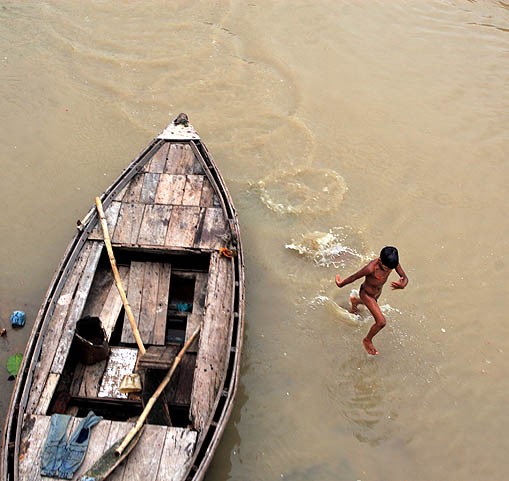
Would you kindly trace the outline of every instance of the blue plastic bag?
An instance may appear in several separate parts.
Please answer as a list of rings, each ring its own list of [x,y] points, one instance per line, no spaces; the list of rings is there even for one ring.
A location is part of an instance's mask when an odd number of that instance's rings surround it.
[[[25,312],[16,310],[11,314],[10,319],[12,327],[22,327],[24,326],[26,321],[26,317]]]

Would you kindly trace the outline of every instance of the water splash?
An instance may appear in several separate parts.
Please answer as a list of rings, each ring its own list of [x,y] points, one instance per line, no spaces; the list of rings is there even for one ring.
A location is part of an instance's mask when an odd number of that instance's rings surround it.
[[[355,249],[345,244],[345,240],[347,236],[344,228],[335,228],[327,233],[317,231],[302,235],[300,239],[294,240],[284,246],[289,249],[304,257],[312,259],[314,263],[322,267],[344,267],[352,262],[352,260],[367,260],[366,256],[360,253]]]
[[[360,326],[364,324],[365,320],[361,315],[352,313],[338,304],[332,299],[328,296],[319,294],[310,300],[308,306],[312,309],[316,309],[322,307],[330,311],[335,317],[335,318],[344,323],[353,326]]]

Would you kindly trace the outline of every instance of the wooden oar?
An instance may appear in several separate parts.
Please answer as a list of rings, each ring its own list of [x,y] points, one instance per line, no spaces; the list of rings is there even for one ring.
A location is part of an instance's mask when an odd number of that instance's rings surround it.
[[[109,448],[80,479],[80,481],[104,481],[135,447],[141,437],[144,427],[144,422],[160,394],[161,394],[169,382],[183,356],[195,339],[202,327],[198,327],[184,345],[174,360],[167,374],[150,399],[134,426],[125,437],[120,439]]]
[[[122,283],[116,263],[105,217],[101,201],[99,197],[95,197],[95,201],[103,233],[104,240],[108,254],[116,285],[117,288],[122,300],[133,334],[141,354],[145,354],[146,350],[144,346],[133,314],[124,289]]]
[[[183,356],[197,336],[202,326],[198,326],[189,339],[185,343],[174,360],[168,372],[148,402],[133,428],[131,430],[126,436],[120,446],[115,451],[118,455],[122,455],[122,453],[131,440],[142,427],[147,417],[158,398],[168,384]]]

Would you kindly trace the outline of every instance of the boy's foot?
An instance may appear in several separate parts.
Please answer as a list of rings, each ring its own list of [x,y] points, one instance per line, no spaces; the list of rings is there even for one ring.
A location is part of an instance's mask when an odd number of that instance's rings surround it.
[[[364,347],[368,353],[368,354],[372,355],[376,355],[379,354],[372,342],[368,339],[364,338],[366,339],[363,339],[363,343]]]

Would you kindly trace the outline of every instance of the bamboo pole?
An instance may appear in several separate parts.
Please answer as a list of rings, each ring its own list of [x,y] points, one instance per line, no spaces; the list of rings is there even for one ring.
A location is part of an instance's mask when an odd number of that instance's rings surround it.
[[[198,326],[191,336],[186,342],[174,360],[168,372],[156,390],[147,403],[147,404],[137,421],[135,425],[125,437],[123,441],[116,450],[117,455],[122,455],[122,453],[131,440],[142,427],[147,417],[158,398],[165,388],[171,379],[171,378],[183,356],[197,336],[202,326]]]
[[[124,289],[122,283],[117,267],[114,255],[110,237],[101,201],[99,197],[95,197],[95,201],[103,233],[104,240],[107,250],[117,289],[120,295],[135,339],[141,355],[145,354],[146,350],[144,346],[133,314]]]

